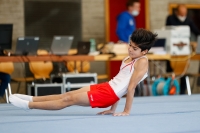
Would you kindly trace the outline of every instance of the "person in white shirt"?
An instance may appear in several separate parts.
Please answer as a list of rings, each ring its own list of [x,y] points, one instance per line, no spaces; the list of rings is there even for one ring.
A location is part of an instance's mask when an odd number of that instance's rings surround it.
[[[146,56],[145,56],[154,43],[156,39],[157,34],[151,32],[144,29],[138,29],[132,33],[130,40],[128,51],[129,56],[125,58],[122,62],[119,72],[113,79],[108,82],[89,86],[73,91],[58,95],[40,96],[35,97],[26,95],[18,94],[10,95],[9,99],[11,103],[15,106],[25,109],[31,109],[54,110],[59,110],[73,105],[86,106],[90,106],[93,108],[103,108],[111,106],[109,110],[97,113],[102,115],[107,114],[113,114],[113,116],[125,116],[130,114],[130,112],[134,96],[136,86],[144,79],[147,77],[148,69],[148,60]],[[125,107],[123,111],[119,113],[115,113],[115,112],[119,99],[126,94],[126,102]]]

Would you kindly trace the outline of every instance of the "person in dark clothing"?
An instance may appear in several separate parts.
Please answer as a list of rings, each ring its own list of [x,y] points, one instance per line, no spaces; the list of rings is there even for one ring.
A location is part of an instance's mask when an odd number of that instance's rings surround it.
[[[194,23],[187,15],[187,9],[185,5],[183,4],[179,4],[176,9],[176,10],[175,14],[171,15],[168,16],[166,20],[166,26],[179,26],[186,25],[190,27],[190,31],[196,35],[200,35],[200,31]],[[186,89],[186,85],[185,76],[183,76],[180,80],[180,94],[185,94]],[[171,72],[173,71],[170,65],[170,63],[171,62],[167,61],[167,72]]]
[[[194,23],[188,16],[187,18],[187,9],[185,5],[182,4],[178,5],[178,6],[176,10],[176,13],[172,15],[169,15],[167,18],[166,22],[166,26],[177,26],[186,25],[190,27],[191,32],[195,34],[196,35],[200,35],[200,31]]]
[[[5,93],[5,89],[8,87],[8,83],[10,83],[11,78],[9,74],[1,72],[0,73],[0,97],[3,97]]]
[[[5,89],[8,87],[8,83],[10,83],[11,78],[9,74],[2,72],[0,72],[0,97],[3,97],[5,93]],[[0,48],[0,56],[4,56],[5,55],[5,51],[4,50]]]

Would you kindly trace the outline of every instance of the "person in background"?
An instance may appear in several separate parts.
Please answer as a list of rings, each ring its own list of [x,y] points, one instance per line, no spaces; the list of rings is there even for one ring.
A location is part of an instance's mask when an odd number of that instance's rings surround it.
[[[1,72],[0,73],[0,97],[3,97],[5,93],[5,89],[8,87],[8,83],[10,83],[10,79],[11,79],[9,74]]]
[[[186,25],[190,27],[191,32],[195,34],[196,36],[199,35],[200,35],[200,31],[194,23],[187,15],[187,7],[183,4],[179,4],[176,9],[176,10],[175,14],[169,15],[166,20],[166,26],[177,26]]]
[[[187,15],[187,7],[183,4],[179,4],[176,9],[175,14],[169,15],[166,20],[166,26],[179,26],[186,25],[190,27],[191,32],[197,36],[198,35],[200,35],[200,31],[194,23]],[[180,94],[185,94],[186,89],[186,85],[185,76],[183,76],[180,80],[180,85],[181,91],[180,89]],[[172,67],[171,69],[170,63],[171,62],[167,61],[167,72],[172,72]]]
[[[139,0],[128,0],[126,5],[127,7],[127,11],[122,12],[117,18],[117,27],[116,32],[119,39],[121,41],[128,43],[130,38],[130,36],[136,29],[136,25],[134,17],[139,15],[140,9],[140,4]]]
[[[10,83],[10,79],[11,79],[9,74],[2,72],[0,72],[0,97],[3,97],[5,93],[5,89],[8,87],[8,83]],[[0,56],[4,56],[5,55],[5,51],[4,50],[0,48]]]

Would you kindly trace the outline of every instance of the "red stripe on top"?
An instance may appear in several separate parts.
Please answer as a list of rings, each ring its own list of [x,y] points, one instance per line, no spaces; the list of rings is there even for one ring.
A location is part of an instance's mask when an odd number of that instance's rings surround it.
[[[131,72],[133,64],[135,61],[134,59],[132,62],[124,66],[121,70],[130,65],[131,65],[131,67],[130,72]]]

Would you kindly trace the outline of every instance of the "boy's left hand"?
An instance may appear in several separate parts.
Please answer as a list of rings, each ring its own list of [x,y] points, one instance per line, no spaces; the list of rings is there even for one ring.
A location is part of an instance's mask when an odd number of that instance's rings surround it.
[[[114,113],[113,116],[128,116],[130,114],[126,112],[121,112],[119,113]]]

